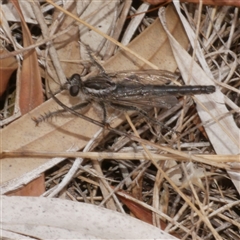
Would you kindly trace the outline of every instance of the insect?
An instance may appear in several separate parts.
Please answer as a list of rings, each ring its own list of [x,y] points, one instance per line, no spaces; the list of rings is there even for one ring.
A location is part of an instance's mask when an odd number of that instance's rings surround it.
[[[85,81],[82,80],[79,74],[73,74],[71,78],[68,80],[67,87],[71,96],[84,95],[89,102],[93,101],[98,102],[103,109],[104,113],[104,122],[106,119],[106,105],[122,110],[134,110],[140,112],[144,117],[148,117],[148,113],[144,109],[153,107],[166,108],[170,108],[178,103],[177,96],[201,94],[209,94],[215,92],[215,86],[210,85],[204,86],[199,85],[193,86],[179,86],[169,85],[172,78],[176,77],[175,75],[167,71],[147,70],[149,71],[137,71],[129,73],[123,72],[122,73],[104,74],[93,77]]]
[[[75,110],[85,107],[93,102],[95,102],[99,104],[103,110],[103,122],[106,123],[107,116],[107,112],[106,108],[109,106],[116,109],[127,111],[131,110],[139,112],[142,115],[149,120],[156,123],[157,122],[148,116],[148,109],[153,107],[164,108],[170,108],[178,103],[177,97],[179,96],[201,94],[209,94],[215,92],[215,86],[211,85],[181,86],[172,85],[172,80],[176,79],[176,75],[167,71],[151,70],[111,73],[107,74],[101,66],[99,66],[101,73],[84,81],[79,74],[74,74],[66,81],[65,88],[69,90],[70,95],[74,97],[84,97],[84,102],[72,107]],[[60,110],[34,119],[37,124],[46,119],[64,111]]]

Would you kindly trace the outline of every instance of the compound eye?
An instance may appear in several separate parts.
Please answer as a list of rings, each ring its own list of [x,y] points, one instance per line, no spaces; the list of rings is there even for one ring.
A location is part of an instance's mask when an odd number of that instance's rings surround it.
[[[79,91],[79,86],[78,85],[74,85],[69,88],[70,95],[74,97],[78,95]]]

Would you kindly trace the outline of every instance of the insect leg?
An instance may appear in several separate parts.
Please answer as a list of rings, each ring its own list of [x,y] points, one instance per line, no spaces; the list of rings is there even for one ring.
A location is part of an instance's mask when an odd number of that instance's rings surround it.
[[[103,111],[103,123],[105,124],[107,121],[107,114],[106,107],[104,103],[105,102],[99,102],[99,104]]]
[[[98,63],[92,55],[92,52],[89,46],[90,45],[86,45],[84,44],[85,47],[91,60],[94,64],[95,66],[96,64],[96,66],[99,70],[102,75],[107,76],[107,75],[104,68],[101,66],[102,65]]]
[[[58,116],[62,114],[66,113],[68,112],[64,109],[59,109],[61,110],[55,110],[57,111],[45,113],[41,115],[38,117],[33,117],[32,119],[36,124],[37,125],[42,122],[47,121],[47,120],[56,116]],[[79,110],[87,106],[88,104],[89,106],[89,102],[83,102],[85,103],[81,103],[73,106],[72,109],[75,110]]]

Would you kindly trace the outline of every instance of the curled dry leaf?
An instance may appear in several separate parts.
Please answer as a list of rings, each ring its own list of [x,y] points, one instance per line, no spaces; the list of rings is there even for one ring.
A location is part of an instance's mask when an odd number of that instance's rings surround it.
[[[13,57],[8,57],[10,58],[0,59],[0,96],[5,92],[8,82],[12,73],[17,69],[18,65],[16,59]],[[1,49],[0,54],[7,53],[7,51],[6,50],[2,50]]]
[[[19,103],[20,109],[22,114],[28,113],[31,110],[40,105],[43,101],[42,88],[42,84],[41,80],[40,71],[38,64],[37,54],[36,54],[35,50],[31,50],[24,54],[20,79],[18,79],[19,87]],[[14,0],[11,0],[20,17],[22,26],[23,36],[24,47],[26,47],[33,44],[33,40],[23,15],[18,1]]]

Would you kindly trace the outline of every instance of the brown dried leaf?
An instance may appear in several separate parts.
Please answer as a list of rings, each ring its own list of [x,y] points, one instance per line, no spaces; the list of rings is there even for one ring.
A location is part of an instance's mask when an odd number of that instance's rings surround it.
[[[19,104],[22,115],[23,114],[27,113],[36,107],[40,105],[43,101],[42,89],[42,85],[38,63],[37,56],[35,50],[31,50],[24,54],[20,79],[18,79],[19,95]],[[24,47],[26,47],[33,44],[32,38],[26,23],[20,7],[18,1],[14,0],[11,0],[17,11],[21,20],[23,36]]]
[[[5,92],[9,79],[12,73],[17,69],[18,65],[16,59],[13,57],[8,57],[10,58],[0,59],[0,92],[0,96]],[[2,50],[1,49],[0,54],[6,53],[8,51],[4,50]]]
[[[45,178],[43,173],[40,177],[36,178],[36,179],[25,186],[17,190],[6,194],[8,196],[39,196],[45,192]]]

